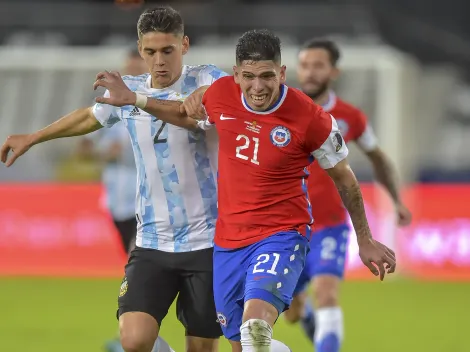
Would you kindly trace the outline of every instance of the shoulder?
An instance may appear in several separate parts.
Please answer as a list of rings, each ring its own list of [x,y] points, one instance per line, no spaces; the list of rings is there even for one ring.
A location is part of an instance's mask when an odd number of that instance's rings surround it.
[[[185,65],[183,73],[187,75],[187,76],[197,78],[201,81],[215,81],[222,77],[227,76],[228,74],[216,66],[211,64],[206,64],[204,65],[193,65],[195,66]]]
[[[124,82],[130,90],[135,91],[145,87],[147,81],[150,75],[149,73],[148,73],[137,76],[126,75],[122,77],[122,78]]]
[[[316,119],[321,118],[321,112],[323,111],[321,107],[315,103],[314,103],[312,99],[298,89],[290,87],[288,87],[288,91],[285,102],[287,107],[297,116],[297,120],[300,118],[308,123],[312,120]]]
[[[211,85],[207,90],[204,96],[213,97],[223,96],[226,97],[230,94],[234,93],[238,94],[239,90],[238,91],[238,86],[235,82],[233,76],[225,76],[218,79],[213,83]]]
[[[366,116],[362,110],[350,103],[342,99],[338,98],[337,99],[336,105],[332,112],[335,118],[341,119],[348,120],[348,122],[353,123],[358,121],[362,121]]]

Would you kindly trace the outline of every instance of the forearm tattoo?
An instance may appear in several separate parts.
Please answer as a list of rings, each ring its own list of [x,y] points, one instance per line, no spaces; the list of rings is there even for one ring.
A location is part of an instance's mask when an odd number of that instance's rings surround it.
[[[337,185],[338,191],[340,195],[344,205],[348,211],[350,216],[358,239],[364,238],[371,237],[370,231],[368,223],[365,212],[363,200],[361,191],[358,183],[356,182],[351,185]]]

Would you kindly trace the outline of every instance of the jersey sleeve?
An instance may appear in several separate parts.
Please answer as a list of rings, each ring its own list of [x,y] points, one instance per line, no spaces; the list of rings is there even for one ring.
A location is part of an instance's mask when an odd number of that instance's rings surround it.
[[[203,68],[200,72],[198,76],[198,87],[210,85],[220,78],[223,77],[228,76],[228,74],[220,69],[214,65],[207,65],[207,66]]]
[[[106,104],[97,103],[93,106],[92,111],[96,119],[100,122],[102,126],[110,128],[120,120],[118,110],[116,107]],[[110,95],[107,89],[103,97],[109,97]]]
[[[306,137],[308,150],[311,154],[318,162],[320,166],[324,169],[332,168],[338,163],[346,158],[348,154],[348,149],[344,140],[338,128],[336,121],[333,116],[320,109],[317,113],[317,117],[312,119],[307,129],[307,135]]]
[[[377,148],[378,144],[376,136],[372,128],[368,123],[366,127],[360,136],[355,140],[357,144],[363,151],[368,152],[373,150]]]

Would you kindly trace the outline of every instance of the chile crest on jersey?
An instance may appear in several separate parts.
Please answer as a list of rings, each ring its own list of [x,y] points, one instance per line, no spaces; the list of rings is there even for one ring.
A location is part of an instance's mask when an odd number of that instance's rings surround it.
[[[291,139],[291,135],[290,130],[283,126],[276,126],[271,130],[270,137],[273,144],[278,147],[285,147],[290,143]]]

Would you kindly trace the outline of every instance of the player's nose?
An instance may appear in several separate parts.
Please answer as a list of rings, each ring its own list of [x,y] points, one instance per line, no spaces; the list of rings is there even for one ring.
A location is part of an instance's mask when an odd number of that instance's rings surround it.
[[[262,92],[264,88],[264,84],[263,84],[261,79],[257,78],[256,77],[253,81],[252,85],[252,89],[253,93],[260,93]]]

